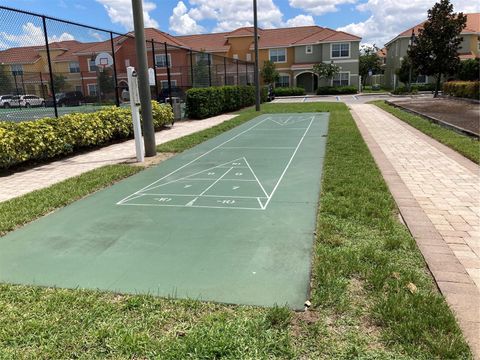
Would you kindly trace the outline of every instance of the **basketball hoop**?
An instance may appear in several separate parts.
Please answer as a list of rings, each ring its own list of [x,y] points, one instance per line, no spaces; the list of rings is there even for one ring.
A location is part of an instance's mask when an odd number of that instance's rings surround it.
[[[111,55],[108,53],[105,52],[98,54],[95,59],[95,64],[99,70],[104,71],[106,67],[109,67],[113,65],[113,59]]]

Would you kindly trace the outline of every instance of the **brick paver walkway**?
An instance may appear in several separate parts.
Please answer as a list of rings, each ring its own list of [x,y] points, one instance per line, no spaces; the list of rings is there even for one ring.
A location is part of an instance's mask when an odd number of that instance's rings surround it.
[[[352,113],[399,207],[401,214],[420,248],[430,269],[447,301],[454,311],[465,335],[478,359],[480,354],[480,167],[372,104],[351,105]]]
[[[47,187],[53,184],[102,166],[112,164],[124,162],[135,157],[135,151],[134,140],[130,140],[124,142],[112,145],[93,151],[64,159],[43,165],[24,171],[0,178],[0,202],[25,194],[32,191]],[[156,133],[156,143],[160,144],[217,125],[236,116],[226,114],[203,120],[186,121],[175,123],[174,127],[168,130],[163,130]]]

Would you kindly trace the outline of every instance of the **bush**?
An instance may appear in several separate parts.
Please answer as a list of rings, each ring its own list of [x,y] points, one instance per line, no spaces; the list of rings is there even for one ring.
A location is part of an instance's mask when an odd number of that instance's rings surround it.
[[[102,145],[114,140],[132,138],[133,130],[130,108],[107,107],[93,113],[73,113],[54,118],[46,118],[36,121],[15,123],[9,122],[0,122],[0,168],[7,168],[27,161],[47,159],[69,154],[83,148]],[[170,105],[162,105],[152,100],[152,110],[155,129],[159,129],[164,125],[173,122],[173,113]]]
[[[353,86],[341,86],[337,87],[329,86],[325,86],[323,87],[319,87],[317,90],[317,95],[334,95],[349,94],[353,94],[357,93],[357,89]]]
[[[274,92],[275,96],[298,96],[305,95],[305,89],[300,87],[279,87],[274,89]]]
[[[459,80],[470,81],[478,81],[480,78],[480,59],[476,58],[477,59],[470,59],[462,61],[461,62],[458,69],[457,75]]]
[[[480,99],[479,88],[480,81],[452,81],[450,82],[445,82],[443,85],[443,94],[459,97],[465,98]]]
[[[411,94],[417,94],[418,92],[418,88],[414,86],[411,87],[411,91],[409,91],[408,87],[404,86],[400,86],[395,89],[396,90],[391,91],[391,93],[396,95]]]
[[[429,83],[425,84],[420,84],[412,85],[412,89],[414,89],[418,91],[434,91],[435,89],[435,84],[433,83]]]
[[[186,112],[188,117],[197,119],[201,119],[217,115],[226,112],[234,111],[244,107],[253,105],[255,102],[255,88],[251,86],[223,86],[219,87],[194,88],[186,91]]]

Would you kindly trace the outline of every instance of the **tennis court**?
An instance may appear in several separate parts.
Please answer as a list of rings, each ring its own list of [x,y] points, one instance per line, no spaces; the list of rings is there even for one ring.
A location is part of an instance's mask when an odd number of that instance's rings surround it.
[[[6,109],[0,108],[0,121],[8,121],[15,122],[35,120],[41,119],[46,117],[55,118],[54,107],[31,107],[29,108],[21,107],[19,108],[10,108]],[[90,105],[73,106],[65,107],[58,107],[57,110],[59,116],[72,113],[85,113],[97,111],[101,109],[104,105],[95,105]]]
[[[147,293],[155,295],[267,306],[279,304],[301,309],[308,296],[310,276],[310,266],[328,124],[328,113],[303,113],[299,114],[265,114],[153,167],[38,220],[0,239],[0,282],[63,287],[100,289],[128,293]]]

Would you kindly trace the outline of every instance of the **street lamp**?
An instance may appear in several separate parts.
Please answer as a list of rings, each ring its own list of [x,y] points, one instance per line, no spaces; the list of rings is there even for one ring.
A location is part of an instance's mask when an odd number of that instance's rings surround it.
[[[409,79],[408,88],[408,92],[411,92],[412,72],[413,70],[412,67],[412,62],[410,56],[409,58]],[[414,29],[412,29],[412,32],[411,37],[409,43],[409,48],[411,48],[412,47],[414,43],[416,38]]]

